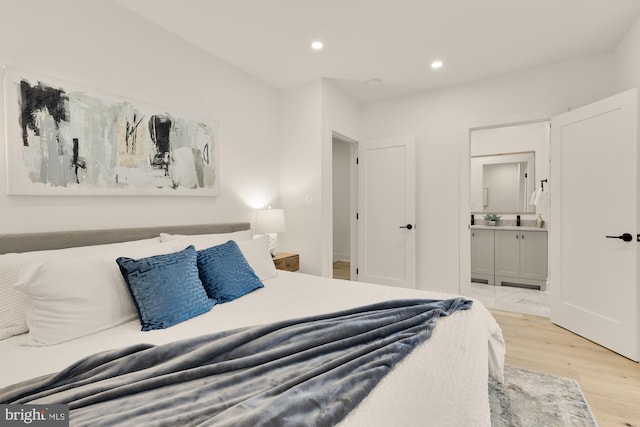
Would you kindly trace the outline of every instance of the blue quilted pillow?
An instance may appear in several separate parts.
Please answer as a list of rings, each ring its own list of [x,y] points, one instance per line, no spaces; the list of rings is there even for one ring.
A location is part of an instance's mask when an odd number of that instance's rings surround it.
[[[217,301],[208,298],[207,294],[199,278],[197,264],[197,255],[194,247],[190,246],[179,252],[138,259],[120,257],[116,261],[132,295],[137,308],[143,331],[166,328],[209,311]]]
[[[248,263],[235,241],[231,240],[226,243],[208,248],[197,252],[197,264],[201,280],[208,295],[221,303],[228,302],[244,295],[256,289],[264,287],[262,283]]]

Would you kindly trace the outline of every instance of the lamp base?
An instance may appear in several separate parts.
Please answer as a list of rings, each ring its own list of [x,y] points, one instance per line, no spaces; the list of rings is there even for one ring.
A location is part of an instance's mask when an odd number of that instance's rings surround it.
[[[269,250],[273,258],[276,254],[277,242],[277,233],[270,233],[268,234],[269,238]]]

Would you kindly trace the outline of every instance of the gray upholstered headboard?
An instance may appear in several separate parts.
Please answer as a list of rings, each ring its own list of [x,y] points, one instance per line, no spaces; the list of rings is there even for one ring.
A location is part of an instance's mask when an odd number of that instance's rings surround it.
[[[186,234],[190,235],[197,234],[224,233],[250,229],[250,223],[246,222],[210,224],[175,226],[163,226],[136,228],[89,230],[16,234],[8,234],[0,235],[0,254],[16,252],[24,252],[40,250],[56,249],[112,243],[157,237],[161,232],[173,234]]]

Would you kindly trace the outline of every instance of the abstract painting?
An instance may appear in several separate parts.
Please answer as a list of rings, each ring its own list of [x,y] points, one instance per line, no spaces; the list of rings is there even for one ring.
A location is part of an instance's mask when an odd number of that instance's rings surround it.
[[[30,73],[14,67],[4,66],[5,115],[7,166],[7,192],[11,195],[163,195],[216,196],[219,192],[218,153],[218,125],[216,121],[194,119],[104,93],[88,90]]]

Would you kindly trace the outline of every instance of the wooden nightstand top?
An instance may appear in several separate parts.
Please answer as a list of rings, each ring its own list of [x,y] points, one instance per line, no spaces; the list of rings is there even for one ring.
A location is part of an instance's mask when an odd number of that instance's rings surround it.
[[[277,269],[289,271],[297,271],[299,268],[299,254],[281,252],[276,254],[273,258],[273,261]]]

